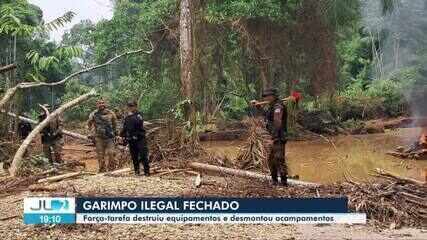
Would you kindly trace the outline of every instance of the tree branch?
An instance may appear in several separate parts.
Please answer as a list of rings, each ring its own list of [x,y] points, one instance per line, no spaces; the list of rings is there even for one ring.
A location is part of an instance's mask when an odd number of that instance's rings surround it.
[[[8,72],[16,68],[18,66],[14,63],[12,64],[11,64],[0,67],[0,73]]]
[[[151,54],[154,50],[154,46],[150,51],[145,50],[141,49],[133,51],[126,52],[116,56],[112,58],[106,62],[102,64],[87,68],[74,73],[66,77],[60,81],[51,83],[41,82],[43,83],[22,83],[18,85],[18,88],[22,89],[35,87],[42,86],[55,86],[64,84],[67,81],[76,76],[107,66],[111,64],[122,57],[134,54],[141,53]],[[150,42],[151,46],[153,46],[152,43]]]
[[[18,175],[19,170],[22,165],[22,160],[25,153],[28,147],[34,138],[55,118],[64,112],[68,109],[73,107],[86,100],[90,97],[96,95],[96,90],[91,90],[90,92],[83,95],[63,105],[54,111],[38,125],[33,129],[23,142],[15,154],[10,169],[10,173],[14,176]]]
[[[38,83],[30,82],[24,82],[19,84],[12,88],[8,89],[6,93],[0,101],[0,109],[3,109],[4,105],[12,98],[19,89],[23,89],[44,86],[54,86],[61,85],[76,76],[107,66],[111,64],[121,58],[129,55],[141,53],[149,54],[153,53],[155,48],[152,42],[150,40],[151,49],[147,51],[147,50],[142,49],[131,51],[126,52],[116,56],[112,58],[106,62],[102,64],[87,68],[76,72],[69,75],[63,79],[57,82],[48,83],[44,82],[36,82]]]
[[[6,105],[15,94],[18,90],[18,86],[14,86],[16,87],[10,88],[8,89],[3,97],[0,101],[0,109],[3,109],[4,105]]]
[[[41,109],[42,107],[42,109],[45,113],[47,117],[50,113],[48,109],[46,109],[48,108],[42,105],[43,104],[38,104]]]

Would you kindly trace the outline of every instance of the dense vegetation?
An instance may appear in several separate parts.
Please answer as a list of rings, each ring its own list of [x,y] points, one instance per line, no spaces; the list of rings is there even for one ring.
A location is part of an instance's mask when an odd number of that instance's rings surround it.
[[[114,0],[114,17],[97,23],[86,20],[79,23],[63,36],[62,42],[56,43],[49,40],[41,10],[23,0],[15,1],[1,0],[0,5],[0,41],[3,47],[0,51],[0,65],[10,64],[16,38],[16,61],[19,67],[15,75],[5,75],[0,77],[2,91],[20,81],[58,81],[72,72],[92,65],[102,63],[114,56],[130,50],[150,47],[150,41],[154,46],[154,52],[149,55],[136,55],[121,59],[113,65],[82,75],[67,83],[65,87],[41,88],[23,95],[27,104],[23,110],[28,111],[39,103],[54,103],[71,99],[95,86],[114,108],[120,109],[128,99],[137,99],[147,118],[159,118],[167,115],[184,118],[183,105],[190,99],[201,121],[206,122],[216,119],[238,119],[247,114],[247,102],[260,96],[262,89],[273,86],[278,88],[283,96],[295,91],[302,92],[304,99],[301,106],[305,111],[324,111],[341,122],[387,116],[395,116],[407,113],[405,93],[422,81],[427,73],[425,63],[427,50],[425,42],[427,5],[421,0],[379,0],[375,1],[359,0],[262,0],[190,1],[191,43],[191,62],[182,62],[181,40],[182,2],[177,0]],[[71,119],[84,119],[92,108],[90,101],[66,115]],[[59,27],[72,17],[73,13],[69,13],[50,27]],[[183,81],[183,64],[188,64],[191,79]],[[191,92],[184,90],[189,84]]]

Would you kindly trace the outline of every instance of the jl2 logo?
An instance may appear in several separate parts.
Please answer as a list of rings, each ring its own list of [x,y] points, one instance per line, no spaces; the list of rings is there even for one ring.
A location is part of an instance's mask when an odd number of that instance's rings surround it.
[[[69,201],[66,199],[62,200],[56,199],[39,199],[36,204],[34,204],[31,206],[30,207],[31,210],[36,211],[44,210],[45,211],[55,211],[68,210],[69,208]]]

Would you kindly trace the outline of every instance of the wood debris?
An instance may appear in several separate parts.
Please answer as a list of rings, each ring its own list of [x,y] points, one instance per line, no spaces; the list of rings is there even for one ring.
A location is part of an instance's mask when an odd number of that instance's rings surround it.
[[[248,137],[245,145],[241,148],[239,153],[235,161],[240,169],[247,169],[245,170],[256,168],[264,170],[268,170],[268,156],[271,150],[272,144],[272,140],[270,136],[266,130],[265,125],[262,120],[254,118],[250,118],[245,121],[248,127]]]

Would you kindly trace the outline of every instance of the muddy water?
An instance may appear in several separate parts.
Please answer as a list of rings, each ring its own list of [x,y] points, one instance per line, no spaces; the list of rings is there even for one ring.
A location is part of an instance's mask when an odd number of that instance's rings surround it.
[[[420,129],[399,129],[381,134],[342,136],[328,138],[331,142],[321,139],[310,141],[290,141],[287,145],[287,156],[290,175],[299,175],[301,180],[323,183],[330,183],[344,181],[344,172],[348,176],[357,181],[368,181],[372,179],[372,171],[376,168],[381,168],[400,175],[424,181],[424,169],[427,168],[427,160],[401,160],[386,154],[387,151],[392,150],[398,145],[405,145],[410,143],[413,139],[413,137],[418,135]],[[237,156],[239,147],[244,143],[241,141],[225,142],[207,142],[203,144],[213,152],[228,156],[229,159],[233,159]]]

